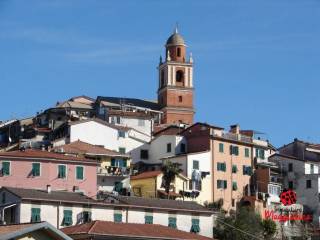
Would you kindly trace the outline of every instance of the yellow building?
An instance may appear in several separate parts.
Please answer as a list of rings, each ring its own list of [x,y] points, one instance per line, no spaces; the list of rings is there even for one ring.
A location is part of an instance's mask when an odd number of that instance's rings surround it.
[[[133,176],[131,176],[130,181],[132,191],[134,195],[139,197],[156,198],[168,198],[167,194],[162,186],[162,181],[163,173],[160,171],[149,171]],[[184,191],[187,187],[188,178],[187,178],[180,173],[175,179],[170,188],[169,197],[175,199],[182,199],[182,196],[180,195],[180,191]]]

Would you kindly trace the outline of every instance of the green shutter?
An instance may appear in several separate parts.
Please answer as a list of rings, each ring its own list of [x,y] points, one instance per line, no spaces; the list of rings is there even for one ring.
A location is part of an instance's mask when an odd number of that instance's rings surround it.
[[[226,163],[222,163],[222,169],[225,173],[226,171]]]
[[[119,223],[123,222],[122,221],[122,214],[120,213],[114,213],[114,222]]]
[[[232,185],[232,190],[235,191],[238,189],[237,186],[237,182],[233,182]]]
[[[5,177],[6,176],[10,175],[10,162],[2,162],[2,173]]]
[[[66,178],[66,166],[64,165],[58,165],[58,178]]]
[[[40,163],[32,163],[32,175],[35,176],[40,176]]]
[[[239,154],[239,147],[237,146],[233,148],[235,149],[235,155],[238,156]]]
[[[249,149],[250,148],[245,148],[245,157],[249,157],[250,156]]]
[[[237,173],[237,167],[238,166],[234,165],[232,167],[232,173]]]
[[[64,210],[64,213],[63,224],[61,225],[65,226],[69,226],[73,224],[72,217],[72,211],[70,210]]]
[[[227,181],[225,180],[223,181],[224,187],[223,185],[224,189],[227,189]]]
[[[111,160],[111,166],[113,166],[114,168],[115,164],[115,159],[113,157]]]
[[[40,208],[31,208],[31,222],[39,222],[41,221],[40,212]]]
[[[259,149],[257,147],[255,150],[255,154],[256,158],[259,158]]]
[[[115,182],[114,190],[117,192],[121,192],[122,188],[123,188],[123,183],[121,182]]]
[[[234,154],[233,153],[233,147],[234,146],[230,145],[230,155]]]
[[[176,230],[177,226],[176,221],[177,219],[174,217],[169,217],[168,222],[168,227],[175,228]]]
[[[265,151],[262,149],[260,149],[260,157],[261,159],[265,159]]]
[[[127,160],[124,159],[123,162],[123,167],[127,167]]]
[[[153,224],[153,216],[152,216],[148,215],[150,216],[145,216],[145,224]]]
[[[223,153],[224,151],[224,144],[223,143],[219,143],[219,152]]]
[[[83,180],[84,178],[84,173],[83,175],[84,170],[82,166],[77,166],[76,169],[76,179],[79,180]]]
[[[194,233],[199,233],[200,231],[200,223],[199,219],[192,219],[192,224],[191,229],[190,231]]]

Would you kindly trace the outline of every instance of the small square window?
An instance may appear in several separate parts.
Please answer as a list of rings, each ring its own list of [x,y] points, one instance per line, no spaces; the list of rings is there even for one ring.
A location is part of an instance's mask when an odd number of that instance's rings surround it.
[[[118,133],[118,137],[121,138],[125,138],[125,131],[123,131],[119,130]]]
[[[183,143],[181,143],[180,147],[180,151],[181,153],[185,153],[186,151],[186,145]]]
[[[198,170],[199,170],[199,161],[195,160],[193,160],[193,169]]]
[[[126,153],[126,148],[120,147],[119,148],[119,153],[124,154]]]
[[[294,164],[290,163],[288,165],[288,171],[291,172],[293,171],[293,165]]]
[[[143,159],[148,159],[148,150],[142,149],[140,151],[140,158]]]
[[[178,98],[179,102],[182,102],[183,100],[182,96],[179,96]]]

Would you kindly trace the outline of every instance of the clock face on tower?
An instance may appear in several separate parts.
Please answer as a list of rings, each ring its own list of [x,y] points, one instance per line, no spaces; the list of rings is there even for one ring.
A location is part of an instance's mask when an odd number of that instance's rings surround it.
[[[189,61],[186,61],[186,46],[183,38],[176,29],[174,33],[169,37],[166,43],[166,59],[164,62],[160,62],[159,67],[159,79],[158,98],[158,102],[161,107],[161,111],[163,111],[162,122],[164,124],[192,124],[193,122],[194,111],[193,104],[193,59],[190,57]]]

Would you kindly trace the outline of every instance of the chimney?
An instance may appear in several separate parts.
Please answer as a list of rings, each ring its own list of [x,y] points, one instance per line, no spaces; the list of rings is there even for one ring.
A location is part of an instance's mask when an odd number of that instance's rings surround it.
[[[231,125],[230,128],[230,132],[236,134],[240,134],[240,128],[239,124],[234,124],[236,125]]]
[[[47,185],[47,193],[50,194],[51,192],[51,185]]]

